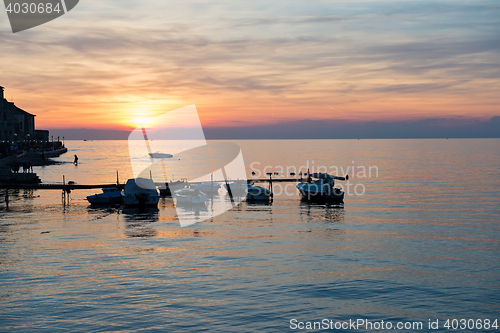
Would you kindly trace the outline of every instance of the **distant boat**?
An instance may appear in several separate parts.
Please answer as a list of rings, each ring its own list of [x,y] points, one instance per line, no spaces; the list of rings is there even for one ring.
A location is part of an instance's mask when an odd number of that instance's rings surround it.
[[[158,152],[154,153],[149,153],[148,155],[152,158],[160,159],[167,158],[171,158],[174,156],[171,154],[164,153]]]
[[[108,188],[104,188],[102,189],[103,193],[91,195],[86,197],[88,201],[91,205],[107,205],[120,204],[122,201],[122,191],[119,190],[115,187],[112,187]]]
[[[141,178],[135,179],[129,179],[125,185],[124,190],[122,194],[123,202],[126,206],[157,206],[160,198],[159,194],[156,188],[154,183],[151,179]]]
[[[269,201],[271,194],[270,190],[260,186],[249,186],[247,190],[246,189],[247,194],[246,196],[248,201]]]
[[[174,196],[176,200],[176,204],[186,204],[191,205],[200,204],[204,204],[208,197],[205,193],[202,192],[197,189],[187,188],[183,188],[174,191]]]
[[[339,203],[343,202],[344,196],[344,192],[340,189],[335,187],[334,179],[341,180],[348,180],[348,176],[344,177],[332,176],[328,174],[324,173],[314,173],[310,174],[307,182],[302,182],[296,185],[301,195],[303,200],[315,202],[326,202]],[[312,178],[318,179],[312,182]]]

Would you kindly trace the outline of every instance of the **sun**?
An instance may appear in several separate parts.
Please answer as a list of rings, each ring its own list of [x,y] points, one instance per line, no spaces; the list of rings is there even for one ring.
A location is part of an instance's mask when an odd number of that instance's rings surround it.
[[[148,127],[152,122],[152,119],[149,117],[137,117],[132,120],[132,122],[136,128]]]
[[[121,123],[126,126],[132,128],[138,128],[147,127],[151,125],[154,117],[149,110],[146,110],[143,108],[140,109],[130,110],[124,114],[123,119],[122,117]]]

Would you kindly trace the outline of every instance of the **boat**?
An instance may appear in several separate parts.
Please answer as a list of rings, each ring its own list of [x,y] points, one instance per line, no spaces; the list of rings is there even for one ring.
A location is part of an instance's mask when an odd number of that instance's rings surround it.
[[[202,192],[208,194],[217,194],[221,186],[221,182],[203,182],[203,183],[192,185],[191,186],[192,189],[197,189]]]
[[[186,204],[191,205],[200,204],[204,204],[208,197],[206,194],[197,189],[189,188],[182,188],[174,191],[174,196],[176,200],[176,204],[182,204],[180,205]]]
[[[58,157],[63,154],[67,152],[69,150],[65,147],[60,147],[60,148],[52,150],[47,150],[43,151],[44,157],[47,158],[53,158]],[[36,152],[38,158],[42,156],[42,152]]]
[[[246,189],[247,195],[246,194],[247,201],[269,201],[271,194],[270,190],[260,186],[249,186],[247,190]]]
[[[248,188],[248,187],[254,185],[253,181],[247,180],[237,180],[230,183],[225,182],[224,187],[229,193],[229,189],[233,195],[241,194],[245,195]]]
[[[297,187],[303,200],[315,202],[336,203],[342,203],[344,198],[344,192],[339,188],[335,187],[335,180],[348,180],[348,176],[345,177],[333,176],[326,173],[308,173],[309,175],[307,181],[297,184]],[[317,178],[313,182],[312,178]]]
[[[156,153],[149,153],[149,155],[151,158],[162,159],[167,158],[171,158],[174,156],[171,154],[164,153],[158,152],[154,152]]]
[[[154,183],[151,179],[141,178],[134,178],[132,179],[128,179],[123,191],[122,196],[123,201],[124,205],[129,206],[157,206],[160,198],[159,194]]]
[[[91,195],[86,197],[88,201],[91,205],[107,205],[120,204],[122,201],[122,191],[119,190],[115,187],[110,187],[108,188],[102,188],[102,193]]]
[[[172,195],[171,190],[171,188],[180,187],[187,184],[187,182],[183,180],[178,180],[180,181],[167,182],[160,186],[159,188],[160,196],[163,197],[171,196]]]

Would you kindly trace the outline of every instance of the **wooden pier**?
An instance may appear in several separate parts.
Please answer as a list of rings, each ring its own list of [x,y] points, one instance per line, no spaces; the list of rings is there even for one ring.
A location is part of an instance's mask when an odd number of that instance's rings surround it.
[[[67,191],[89,189],[100,189],[104,188],[115,187],[120,190],[123,190],[125,184],[108,183],[106,184],[73,184],[51,183],[40,183],[36,184],[24,183],[0,183],[0,189],[21,189],[44,190],[63,190]],[[263,179],[251,178],[247,181],[252,181],[256,183],[273,182],[300,182],[305,181],[308,179],[300,178],[267,178]],[[157,187],[165,186],[165,182],[154,182]],[[189,184],[196,184],[201,182],[189,182]]]
[[[84,189],[95,189],[102,188],[115,187],[121,190],[124,188],[124,184],[93,184],[89,185],[73,184],[42,184],[44,183],[36,184],[26,184],[4,183],[0,183],[0,189],[19,189],[42,190],[63,190],[69,192],[73,190]]]

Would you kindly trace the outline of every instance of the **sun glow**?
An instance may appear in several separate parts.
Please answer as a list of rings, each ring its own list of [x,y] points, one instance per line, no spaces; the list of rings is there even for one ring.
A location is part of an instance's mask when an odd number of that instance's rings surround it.
[[[151,118],[144,117],[140,117],[138,118],[134,118],[132,122],[131,123],[134,127],[139,128],[144,127],[148,127],[148,125],[152,123]]]
[[[155,116],[154,112],[152,112],[149,108],[139,107],[141,108],[136,108],[126,111],[124,115],[121,120],[122,124],[130,128],[134,128],[147,127],[151,124]]]

